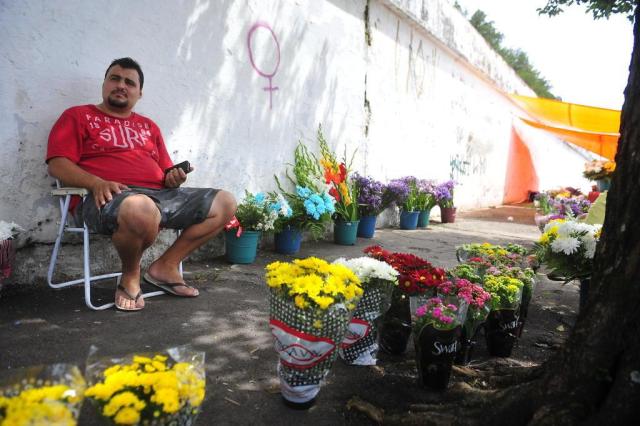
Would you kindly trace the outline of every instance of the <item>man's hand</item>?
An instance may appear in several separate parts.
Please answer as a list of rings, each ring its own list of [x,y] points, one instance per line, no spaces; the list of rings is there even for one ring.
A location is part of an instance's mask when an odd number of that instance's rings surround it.
[[[130,189],[125,185],[117,182],[111,181],[106,181],[102,179],[97,179],[95,183],[91,186],[90,191],[92,192],[96,206],[97,206],[98,210],[113,199],[113,194],[120,194],[124,190]]]
[[[178,168],[174,168],[168,172],[165,176],[164,185],[168,188],[176,188],[178,187],[187,180],[187,175],[182,169]],[[190,171],[194,170],[193,166],[191,166]]]

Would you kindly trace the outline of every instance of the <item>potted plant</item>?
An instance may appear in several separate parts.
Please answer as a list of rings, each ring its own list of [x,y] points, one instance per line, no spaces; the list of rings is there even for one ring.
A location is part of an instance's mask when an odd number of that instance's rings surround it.
[[[428,227],[431,209],[437,204],[435,194],[435,185],[433,181],[424,179],[417,180],[417,208],[419,212],[417,227],[422,228]]]
[[[545,264],[551,270],[550,274],[561,277],[565,283],[575,279],[580,281],[580,308],[584,306],[588,297],[588,288],[593,268],[593,261],[597,244],[600,237],[602,226],[598,224],[593,225],[573,220],[558,219],[551,221],[545,226],[542,234],[534,249],[539,261]]]
[[[611,179],[616,168],[616,164],[614,161],[604,160],[593,160],[585,163],[585,169],[582,175],[587,179],[596,181],[598,191],[602,192],[608,190],[610,185]]]
[[[418,207],[417,203],[418,197],[417,179],[411,175],[405,177],[391,180],[387,186],[384,199],[388,204],[394,203],[400,210],[400,228],[410,230],[416,229],[419,215]]]
[[[466,303],[458,298],[459,305],[438,297],[428,299],[415,310],[415,318],[413,328],[414,341],[416,352],[416,362],[420,379],[420,383],[424,386],[438,390],[445,390],[448,384],[453,361],[457,351],[461,327],[465,320],[466,312]]]
[[[338,354],[339,345],[343,340],[352,314],[363,291],[357,276],[346,266],[338,264],[329,264],[321,259],[312,257],[304,259],[297,259],[292,262],[274,262],[266,266],[266,283],[270,292],[270,326],[279,358],[278,371],[281,393],[285,404],[298,408],[308,408],[313,404],[320,389],[321,381],[325,378]]]
[[[491,295],[480,286],[466,279],[453,277],[438,286],[437,293],[439,297],[444,298],[454,296],[465,301],[468,307],[466,317],[461,330],[459,350],[458,350],[454,361],[459,364],[466,365],[471,361],[473,350],[476,345],[476,335],[479,328],[486,320],[490,311],[489,302]]]
[[[124,425],[150,424],[167,425],[190,425],[194,424],[205,395],[205,375],[204,352],[194,351],[188,346],[170,348],[160,353],[138,353],[116,358],[95,358],[91,355],[87,361],[86,376],[90,386],[85,393],[85,397],[89,398],[98,408],[100,414],[109,424]]]
[[[0,424],[7,425],[75,425],[79,416],[86,388],[86,384],[81,372],[76,365],[58,363],[50,365],[13,369],[4,372],[3,378],[0,382]]]
[[[335,199],[329,195],[327,186],[317,179],[322,173],[318,162],[302,142],[299,142],[294,153],[293,177],[287,172],[285,173],[288,183],[295,187],[294,191],[286,191],[278,178],[274,176],[278,187],[285,198],[291,209],[291,215],[278,218],[275,223],[274,236],[275,251],[284,254],[293,254],[299,250],[303,231],[309,231],[313,239],[317,239],[323,234],[326,226],[335,211]]]
[[[383,261],[392,266],[399,274],[399,285],[393,290],[391,306],[381,320],[380,329],[380,346],[385,352],[396,355],[404,353],[411,333],[411,318],[412,304],[414,311],[420,302],[435,296],[438,285],[445,281],[446,277],[444,269],[435,267],[426,260],[409,253],[393,253],[376,246],[365,247],[364,252],[375,259]]]
[[[354,245],[356,240],[359,221],[359,214],[357,200],[357,187],[354,182],[349,176],[349,169],[353,160],[353,155],[347,166],[346,161],[346,149],[342,162],[339,162],[334,154],[330,149],[322,133],[321,127],[318,128],[317,139],[319,143],[321,156],[320,161],[323,171],[323,177],[326,184],[330,186],[329,194],[335,199],[334,228],[334,243],[342,245]]]
[[[245,198],[238,204],[235,216],[236,220],[229,223],[225,228],[225,258],[232,263],[246,264],[252,263],[255,259],[259,242],[263,232],[270,232],[274,230],[275,222],[280,216],[285,217],[291,214],[291,210],[283,197],[271,196],[274,200],[263,193],[253,194],[245,190]]]
[[[521,301],[523,284],[521,280],[502,275],[485,275],[483,289],[491,294],[490,303],[490,312],[485,325],[485,333],[487,348],[490,354],[494,356],[507,357],[511,355],[512,349],[514,344],[517,339],[517,333],[519,325],[518,309]]]
[[[441,212],[441,219],[442,223],[454,223],[457,209],[454,205],[454,191],[455,181],[450,180],[436,186],[434,193],[438,205],[439,205]]]
[[[385,190],[385,185],[378,181],[370,177],[362,176],[355,172],[353,176],[353,181],[355,185],[357,196],[357,201],[360,220],[358,227],[357,236],[364,238],[372,238],[375,232],[377,216],[388,206],[383,201],[383,197]]]
[[[390,307],[392,291],[398,283],[398,272],[387,263],[368,257],[361,257],[353,259],[338,258],[333,264],[341,264],[352,270],[361,281],[364,292],[354,312],[344,339],[340,347],[339,354],[346,363],[352,365],[373,365],[377,364],[378,340],[378,320]]]
[[[502,275],[518,279],[523,283],[522,298],[519,308],[518,316],[519,318],[519,326],[517,332],[518,337],[521,337],[528,314],[529,305],[531,301],[535,287],[535,271],[531,268],[523,268],[516,266],[508,266],[499,264],[491,267],[487,270],[487,274],[494,275]]]
[[[1,290],[3,281],[11,275],[15,259],[15,247],[14,242],[17,235],[22,229],[20,226],[12,222],[0,221],[0,290]]]

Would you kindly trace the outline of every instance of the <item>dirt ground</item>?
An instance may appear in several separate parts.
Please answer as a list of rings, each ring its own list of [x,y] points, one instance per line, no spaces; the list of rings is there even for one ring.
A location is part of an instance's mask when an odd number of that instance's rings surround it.
[[[463,381],[477,389],[490,389],[499,382],[499,377],[476,375],[497,365],[532,366],[540,364],[561,346],[576,318],[579,288],[573,284],[562,285],[539,276],[523,335],[510,358],[498,359],[488,357],[482,334],[478,340],[474,362],[466,369],[455,369],[448,391],[437,392],[419,387],[412,343],[402,357],[379,354],[379,364],[374,367],[352,367],[337,360],[320,393],[316,405],[307,411],[298,411],[285,407],[280,400],[275,370],[277,359],[268,326],[268,295],[263,278],[264,265],[293,257],[276,254],[267,242],[253,265],[229,265],[221,258],[212,258],[209,262],[187,263],[185,277],[200,289],[200,296],[194,300],[165,296],[149,299],[143,312],[127,313],[113,311],[91,312],[83,305],[81,288],[53,291],[43,283],[29,283],[5,286],[0,299],[0,376],[20,367],[61,362],[74,362],[82,367],[91,346],[96,346],[104,356],[156,350],[187,343],[206,353],[207,393],[198,424],[259,425],[363,425],[376,424],[371,415],[381,415],[385,424],[398,424],[405,413],[419,411],[426,405],[449,400],[457,383]],[[412,252],[443,268],[455,266],[455,245],[473,242],[518,243],[530,246],[540,234],[533,222],[533,209],[520,205],[459,213],[456,224],[433,223],[425,230],[378,229],[373,239],[359,239],[355,246],[338,246],[329,241],[305,242],[296,257],[317,256],[331,261],[339,257],[357,257],[368,245],[379,244],[390,250]],[[85,402],[81,415],[81,425],[100,424],[92,407]],[[101,300],[113,298],[113,283],[106,282],[96,293]]]

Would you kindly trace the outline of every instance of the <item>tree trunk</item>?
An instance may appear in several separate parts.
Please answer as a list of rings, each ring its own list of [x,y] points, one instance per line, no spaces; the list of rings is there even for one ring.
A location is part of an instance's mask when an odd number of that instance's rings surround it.
[[[597,425],[604,424],[637,424],[640,404],[640,65],[640,6],[635,11],[634,45],[621,120],[621,136],[616,157],[617,167],[607,199],[606,217],[595,260],[595,269],[586,306],[580,313],[574,328],[563,350],[547,363],[544,375],[540,380],[503,391],[497,401],[493,401],[491,412],[495,413],[498,424],[530,424],[551,425],[584,423]]]

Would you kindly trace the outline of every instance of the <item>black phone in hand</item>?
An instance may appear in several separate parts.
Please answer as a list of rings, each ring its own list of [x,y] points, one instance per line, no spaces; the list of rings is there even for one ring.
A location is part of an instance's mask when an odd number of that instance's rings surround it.
[[[183,170],[185,174],[187,174],[191,171],[191,167],[189,161],[184,161],[182,162],[174,165],[164,170],[165,175],[175,168],[179,168]]]

